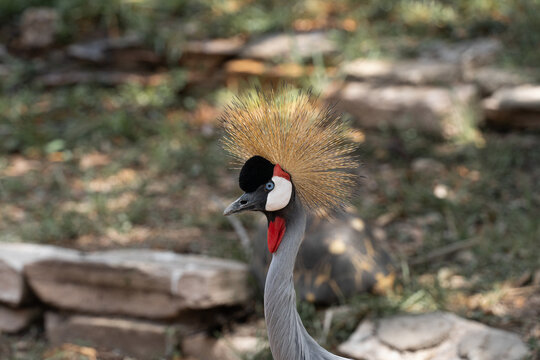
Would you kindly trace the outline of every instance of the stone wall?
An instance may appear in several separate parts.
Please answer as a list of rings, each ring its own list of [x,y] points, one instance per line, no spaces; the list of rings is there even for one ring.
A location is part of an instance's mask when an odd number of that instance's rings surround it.
[[[192,255],[188,256],[167,252],[144,250],[121,250],[87,253],[45,245],[1,243],[0,248],[0,332],[15,333],[22,331],[36,321],[44,321],[47,339],[53,344],[84,342],[88,345],[111,349],[142,359],[164,356],[176,350],[184,338],[232,320],[240,313],[251,297],[248,281],[249,272],[246,265],[233,261]]]
[[[471,130],[482,124],[499,128],[540,129],[540,71],[536,69],[510,69],[494,66],[504,49],[498,40],[487,38],[451,43],[438,43],[424,47],[417,58],[398,61],[366,59],[362,58],[343,63],[338,62],[337,47],[327,32],[318,31],[313,33],[283,34],[272,34],[243,43],[238,38],[188,42],[181,63],[189,69],[195,82],[204,82],[219,79],[231,87],[236,87],[247,80],[256,76],[262,83],[297,82],[318,72],[323,72],[330,84],[323,89],[324,96],[329,103],[337,105],[337,109],[353,116],[356,127],[367,128],[394,127],[400,129],[413,129],[443,138],[458,138],[470,135]],[[309,61],[321,56],[327,60],[325,69],[316,69]]]

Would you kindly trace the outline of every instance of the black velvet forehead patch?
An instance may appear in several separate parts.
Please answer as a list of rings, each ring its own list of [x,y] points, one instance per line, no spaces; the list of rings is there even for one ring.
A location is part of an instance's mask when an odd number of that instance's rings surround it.
[[[239,185],[241,189],[245,192],[252,192],[256,190],[259,186],[271,180],[273,173],[274,165],[268,160],[260,156],[253,156],[245,162],[241,170],[239,178]]]

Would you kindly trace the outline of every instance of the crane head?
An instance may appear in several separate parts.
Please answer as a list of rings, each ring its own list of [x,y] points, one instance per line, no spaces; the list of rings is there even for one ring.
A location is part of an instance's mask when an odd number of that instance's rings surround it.
[[[291,196],[312,212],[323,215],[335,209],[343,209],[348,205],[356,187],[358,178],[354,172],[358,165],[358,161],[354,155],[357,145],[348,140],[348,127],[333,110],[331,106],[325,105],[318,99],[308,92],[285,86],[270,91],[256,90],[248,91],[237,98],[225,110],[222,116],[222,124],[225,136],[222,141],[223,146],[233,157],[238,165],[243,164],[240,185],[247,194],[255,192],[252,198],[240,200],[237,208],[231,208],[227,211],[257,210],[264,211],[282,206]],[[279,167],[285,171],[289,178],[280,176],[290,184],[281,186],[278,182],[288,184],[281,180],[274,181],[274,168]],[[274,182],[275,189],[265,194],[265,188],[257,189],[271,180]],[[248,206],[242,206],[241,201],[247,201]],[[285,189],[290,189],[289,195]]]
[[[266,213],[280,210],[286,207],[289,203],[293,194],[293,186],[290,175],[282,169],[279,164],[273,164],[268,160],[260,156],[253,156],[245,162],[240,172],[239,181],[240,187],[245,193],[225,209],[224,215],[228,215],[244,211],[261,211]]]
[[[264,212],[269,222],[268,229],[268,247],[270,252],[274,253],[278,248],[284,235],[286,227],[286,222],[280,210],[285,209],[294,198],[294,187],[292,183],[290,174],[283,170],[279,164],[274,164],[263,157],[257,155],[248,159],[242,167],[239,178],[239,183],[240,187],[245,193],[239,198],[227,207],[224,212],[224,216],[244,211],[259,211]]]

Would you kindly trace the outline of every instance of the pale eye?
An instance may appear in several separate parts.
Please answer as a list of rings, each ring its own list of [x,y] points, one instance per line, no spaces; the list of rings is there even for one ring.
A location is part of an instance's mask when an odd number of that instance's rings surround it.
[[[265,188],[267,191],[271,191],[275,188],[273,187],[275,186],[273,181],[269,181],[269,182],[265,184]]]

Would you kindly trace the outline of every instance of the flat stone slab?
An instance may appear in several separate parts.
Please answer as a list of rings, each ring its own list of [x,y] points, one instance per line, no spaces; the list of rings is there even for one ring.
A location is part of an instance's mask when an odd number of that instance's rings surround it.
[[[63,260],[44,260],[27,265],[25,270],[30,286],[42,301],[56,308],[99,314],[126,315],[138,317],[158,319],[175,318],[184,311],[208,309],[242,304],[250,298],[250,292],[248,284],[249,271],[246,265],[238,262],[208,257],[180,255],[174,253],[143,250],[119,250],[96,253],[83,254],[75,258]]]
[[[225,38],[202,40],[198,40],[188,41],[183,48],[183,54],[192,55],[221,56],[234,56],[240,53],[245,43],[243,39],[239,37],[233,38]]]
[[[312,32],[298,33],[290,34],[286,33],[270,34],[249,41],[240,53],[241,57],[267,60],[284,59],[291,60],[299,58],[304,59],[317,55],[328,55],[335,52],[337,48],[327,32],[323,31],[314,31]]]
[[[405,61],[375,60],[377,59],[358,59],[346,64],[343,68],[343,72],[346,76],[356,80],[384,82],[389,83],[421,85],[438,84],[452,84],[461,79],[461,71],[459,66],[454,63],[429,60]]]
[[[527,347],[519,337],[512,333],[492,328],[477,322],[464,319],[450,313],[438,312],[429,314],[396,316],[379,320],[367,320],[363,321],[349,339],[338,348],[341,353],[354,359],[371,360],[459,360],[463,359],[474,360],[521,360],[527,355],[528,351]]]
[[[500,40],[492,38],[478,38],[476,39],[459,41],[457,42],[438,42],[432,43],[425,47],[420,53],[421,58],[454,63],[459,64],[464,68],[471,68],[488,65],[494,62],[497,57],[504,49],[502,42]]]
[[[107,51],[111,50],[128,48],[133,47],[138,47],[143,45],[143,39],[139,36],[135,34],[131,34],[121,37],[100,39],[84,43],[76,43],[67,47],[67,54],[71,57],[82,60],[96,62],[103,62],[107,60]]]
[[[482,104],[484,111],[489,122],[502,126],[531,129],[540,129],[540,86],[534,85],[524,85],[511,88],[504,88],[497,91],[490,97],[484,100]]]
[[[41,309],[36,307],[17,309],[4,306],[0,304],[0,333],[16,333],[21,331],[25,329],[35,320],[41,315]]]
[[[65,315],[52,312],[47,312],[45,318],[45,325],[46,335],[51,344],[58,345],[66,343],[83,344],[87,346],[97,347],[112,350],[141,359],[156,359],[172,355],[179,342],[179,335],[182,331],[179,326],[140,320],[116,318],[95,317],[83,315]]]
[[[495,108],[503,110],[531,110],[540,112],[540,86],[530,85],[521,86],[510,88],[504,88],[494,93],[492,97],[487,100],[491,108]]]
[[[23,270],[26,265],[41,260],[54,258],[56,259],[60,258],[64,259],[69,258],[73,258],[77,256],[77,252],[70,250],[52,246],[21,243],[0,243],[0,302],[14,306],[18,306],[29,300],[31,296],[24,277]]]
[[[345,111],[354,117],[358,126],[364,128],[377,128],[383,126],[388,126],[403,130],[413,129],[441,137],[446,138],[457,136],[469,130],[470,124],[467,122],[476,122],[475,110],[477,106],[477,89],[472,85],[459,85],[452,88],[429,86],[391,85],[384,85],[365,82],[352,81],[339,85],[335,85],[328,90],[325,96],[328,102],[336,105],[339,111]]]
[[[200,360],[213,360],[217,359],[224,360],[241,360],[254,358],[256,354],[269,347],[267,339],[262,335],[266,335],[266,328],[263,321],[258,323],[250,323],[236,326],[230,331],[217,338],[204,333],[199,333],[188,336],[182,339],[181,345],[182,353],[187,356]]]
[[[480,88],[482,92],[490,94],[500,89],[514,87],[533,83],[540,81],[540,74],[537,70],[531,69],[516,69],[512,70],[496,67],[480,67],[464,73],[464,81],[475,83]]]

